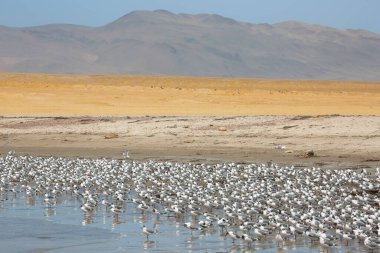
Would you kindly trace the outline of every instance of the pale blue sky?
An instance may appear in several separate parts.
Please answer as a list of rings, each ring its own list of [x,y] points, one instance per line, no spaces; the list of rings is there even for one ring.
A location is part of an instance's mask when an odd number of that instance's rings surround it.
[[[366,29],[380,34],[380,0],[0,0],[0,25],[11,26],[30,26],[54,23],[65,23],[95,26],[100,26],[110,22],[134,10],[149,10],[164,9],[176,13],[215,13],[241,21],[256,23],[273,23],[291,20],[295,20],[341,28]]]

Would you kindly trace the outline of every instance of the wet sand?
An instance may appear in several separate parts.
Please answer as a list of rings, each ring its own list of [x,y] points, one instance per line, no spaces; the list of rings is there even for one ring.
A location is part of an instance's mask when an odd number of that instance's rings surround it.
[[[72,157],[99,157],[122,158],[122,152],[129,151],[130,159],[141,160],[149,159],[199,163],[211,163],[220,162],[265,163],[271,161],[279,164],[301,166],[314,166],[328,168],[373,168],[380,165],[380,116],[266,116],[204,117],[144,116],[142,117],[100,117],[0,118],[0,154],[13,150],[20,154],[67,156]],[[304,155],[308,150],[313,150],[314,156]]]

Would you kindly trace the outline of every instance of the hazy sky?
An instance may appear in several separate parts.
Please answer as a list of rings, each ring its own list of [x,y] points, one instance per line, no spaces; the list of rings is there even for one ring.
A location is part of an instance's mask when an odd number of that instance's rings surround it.
[[[241,21],[256,23],[273,23],[291,20],[295,20],[341,28],[366,29],[380,34],[380,0],[0,0],[0,25],[11,26],[30,26],[53,23],[65,23],[95,26],[100,26],[110,22],[134,10],[149,10],[164,9],[176,13],[215,13]]]

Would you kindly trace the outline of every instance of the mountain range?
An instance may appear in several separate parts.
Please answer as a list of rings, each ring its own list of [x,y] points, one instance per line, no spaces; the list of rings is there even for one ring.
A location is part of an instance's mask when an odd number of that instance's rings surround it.
[[[240,22],[214,14],[175,14],[167,11],[160,10],[156,11],[134,11],[102,27],[90,27],[74,25],[58,24],[19,28],[0,26],[0,72],[28,72],[51,73],[138,75],[157,75],[235,77],[293,79],[314,79],[365,80],[380,81],[380,35],[363,30],[345,30],[293,21],[273,24],[253,24]]]

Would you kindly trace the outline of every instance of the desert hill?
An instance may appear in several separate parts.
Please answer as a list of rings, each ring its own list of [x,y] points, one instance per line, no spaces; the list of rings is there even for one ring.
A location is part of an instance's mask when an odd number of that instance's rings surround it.
[[[0,26],[0,72],[29,72],[91,74],[173,75],[196,76],[313,79],[380,80],[380,35],[362,30],[342,30],[292,21],[274,24],[252,24],[240,22],[217,15],[201,14],[197,15],[175,14],[165,11],[136,11],[102,27],[89,27],[73,25],[57,24],[23,28],[15,28]]]

